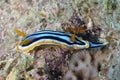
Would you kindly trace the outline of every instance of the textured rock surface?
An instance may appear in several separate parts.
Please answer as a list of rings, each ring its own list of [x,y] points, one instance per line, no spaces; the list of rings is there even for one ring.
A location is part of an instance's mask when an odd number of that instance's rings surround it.
[[[13,79],[38,80],[91,80],[120,80],[120,26],[119,28],[120,22],[120,12],[119,14],[120,8],[120,1],[118,0],[0,0],[0,80],[5,80],[6,78],[10,80],[11,75]],[[14,31],[16,28],[26,33],[27,34],[29,34],[33,32],[46,29],[62,31],[61,23],[66,22],[68,22],[74,11],[75,9],[77,13],[82,16],[83,20],[87,22],[90,21],[86,18],[89,16],[91,17],[95,25],[99,25],[99,26],[102,30],[100,38],[104,41],[109,41],[110,45],[104,48],[100,48],[85,50],[76,51],[66,50],[58,47],[56,48],[47,48],[34,52],[34,51],[30,54],[33,56],[25,55],[26,54],[16,52],[14,48],[21,38]]]

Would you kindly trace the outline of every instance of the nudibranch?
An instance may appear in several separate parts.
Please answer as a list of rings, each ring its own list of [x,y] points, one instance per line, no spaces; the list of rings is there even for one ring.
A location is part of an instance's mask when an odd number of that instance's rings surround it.
[[[64,48],[75,49],[83,49],[90,48],[99,47],[103,46],[107,44],[107,42],[103,43],[96,43],[85,40],[84,40],[81,38],[77,37],[77,36],[70,33],[63,32],[57,31],[48,30],[44,30],[36,32],[33,33],[28,35],[24,34],[18,30],[16,30],[17,33],[24,37],[16,47],[17,52],[18,51],[23,51],[21,52],[27,53],[35,48],[39,46],[39,47],[42,46],[60,46]]]

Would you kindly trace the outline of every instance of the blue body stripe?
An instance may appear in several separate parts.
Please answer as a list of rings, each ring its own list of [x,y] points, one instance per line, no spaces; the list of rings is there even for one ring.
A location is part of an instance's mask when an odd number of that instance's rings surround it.
[[[69,37],[73,34],[63,32],[53,31],[48,30],[44,30],[42,31],[36,32],[27,36],[28,37],[26,37],[21,40],[24,40],[30,37],[35,35],[46,34],[50,34],[53,35],[51,34],[56,35],[61,36],[59,35],[64,36],[68,36]]]
[[[25,46],[26,46],[31,44],[35,42],[36,41],[43,39],[46,40],[47,39],[51,39],[53,42],[55,40],[60,42],[61,43],[67,43],[69,45],[77,44],[80,45],[85,45],[85,42],[81,41],[76,37],[75,38],[75,42],[72,42],[71,39],[72,34],[67,33],[63,32],[53,31],[44,30],[46,31],[42,31],[36,32],[34,33],[29,35],[23,39],[22,40],[22,41],[27,40],[30,42],[27,44],[22,45]]]
[[[69,42],[71,42],[70,37],[69,37],[65,35],[61,36],[62,35],[50,34],[46,33],[42,34],[38,33],[37,35],[30,36],[24,39],[24,40],[35,39],[33,38],[38,38],[46,36],[52,36],[56,37],[56,36],[62,39],[64,39]]]
[[[71,35],[71,33],[69,33],[57,31],[45,30],[41,30],[43,31],[39,31],[32,34],[44,33],[51,33],[56,34],[60,34],[63,35],[61,34]]]

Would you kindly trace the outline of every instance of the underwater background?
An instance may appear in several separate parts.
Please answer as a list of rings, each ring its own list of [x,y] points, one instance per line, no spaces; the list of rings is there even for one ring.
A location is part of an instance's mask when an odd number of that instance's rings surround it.
[[[120,25],[120,0],[0,0],[0,80],[120,80]],[[89,22],[88,16],[89,17],[91,18],[93,23],[98,26],[101,30],[100,36],[100,40],[109,42],[108,46],[97,48],[78,50],[71,50],[65,49],[61,47],[52,47],[48,48],[38,49],[35,51],[30,52],[30,54],[25,54],[21,52],[16,52],[15,47],[22,38],[22,37],[18,35],[15,31],[15,29],[17,29],[27,34],[30,34],[34,32],[42,30],[46,30],[63,31],[63,23],[72,24],[70,25],[75,24],[71,22],[72,16],[74,17],[74,11],[87,25]],[[93,27],[89,26],[91,27],[89,28],[95,28]]]

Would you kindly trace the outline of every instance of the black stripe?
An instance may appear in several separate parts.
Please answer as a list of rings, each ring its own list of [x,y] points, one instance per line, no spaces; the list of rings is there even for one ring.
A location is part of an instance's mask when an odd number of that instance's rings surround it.
[[[29,37],[38,35],[43,34],[53,34],[57,36],[65,36],[69,37],[73,34],[69,35],[63,32],[61,32],[65,34],[54,33],[50,32],[46,32],[44,33],[35,33],[37,34],[34,33],[29,35],[22,39],[22,41],[28,38]]]
[[[41,39],[52,39],[60,42],[67,43],[69,45],[77,44],[80,45],[85,45],[85,43],[84,42],[80,43],[74,42],[69,42],[63,39],[59,38],[59,35],[58,37],[50,36],[46,36],[42,37],[36,38],[31,41],[27,44],[22,45],[22,46],[26,46],[31,44]]]
[[[53,34],[57,36],[64,36],[71,37],[72,34],[68,33],[55,31],[51,31],[52,32],[48,32],[38,33],[34,33],[29,35],[25,38],[22,40],[22,41],[28,38],[29,37],[38,35],[43,34]],[[85,43],[81,41],[77,38],[74,39],[76,40],[80,43],[77,44],[85,44]],[[51,30],[42,30],[45,31],[49,31]],[[57,33],[51,33],[53,32],[59,32]],[[43,31],[38,31],[41,32]],[[61,33],[63,34],[60,34]]]

